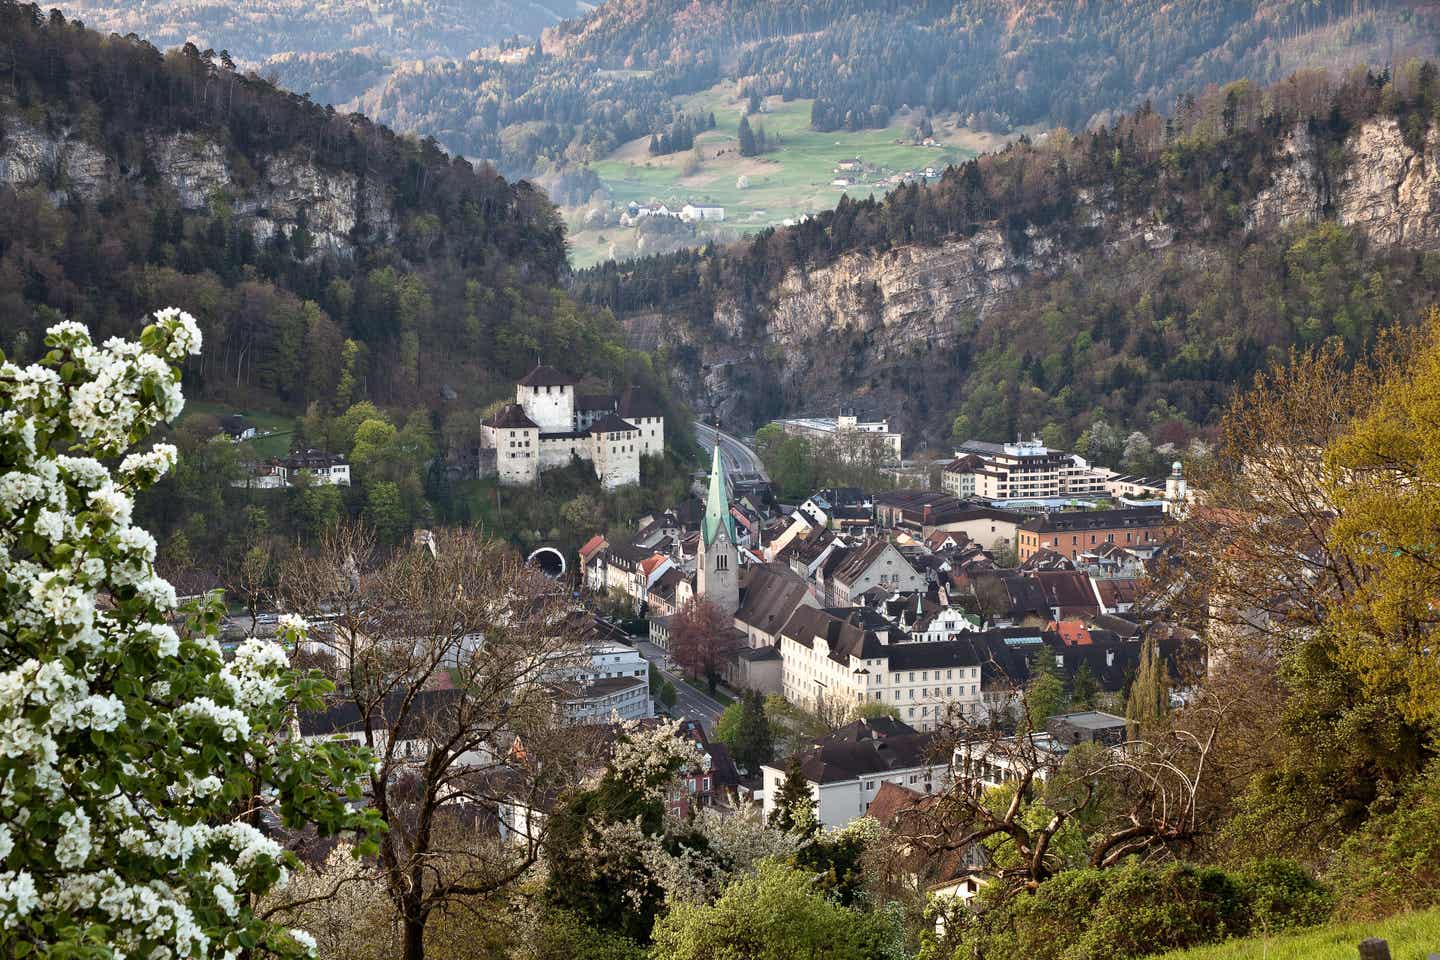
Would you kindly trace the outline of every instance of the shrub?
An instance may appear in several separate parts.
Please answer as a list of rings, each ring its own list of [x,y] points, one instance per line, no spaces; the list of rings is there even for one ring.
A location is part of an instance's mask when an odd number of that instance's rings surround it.
[[[1160,870],[1130,866],[1109,873],[1105,890],[1080,941],[1066,955],[1068,960],[1117,960],[1223,940],[1249,933],[1250,915],[1242,885],[1221,870],[1174,863]]]
[[[1347,890],[1344,913],[1357,919],[1368,919],[1440,904],[1440,760],[1433,760],[1422,775],[1411,784],[1388,811],[1373,816],[1364,826],[1345,840],[1339,850],[1328,878],[1333,888]]]
[[[1267,933],[1316,925],[1324,922],[1330,917],[1334,904],[1330,891],[1301,866],[1293,861],[1278,859],[1265,859],[1248,864],[1235,873],[1249,904],[1252,928]]]

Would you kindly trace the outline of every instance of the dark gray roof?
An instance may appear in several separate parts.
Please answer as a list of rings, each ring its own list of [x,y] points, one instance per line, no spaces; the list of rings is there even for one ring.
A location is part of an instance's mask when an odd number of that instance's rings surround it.
[[[520,428],[529,429],[538,429],[538,425],[528,418],[520,404],[511,403],[506,405],[492,417],[485,421],[485,425],[495,428],[514,429]]]
[[[663,411],[658,402],[647,392],[641,389],[633,387],[628,387],[621,393],[616,409],[619,415],[627,419],[638,417],[663,417]]]
[[[1079,531],[1134,527],[1149,527],[1170,525],[1174,522],[1162,510],[1150,507],[1090,511],[1070,511],[1049,513],[1026,522],[1022,526],[1026,531],[1042,533]]]
[[[614,410],[616,405],[616,399],[614,395],[606,394],[598,395],[577,395],[574,408],[578,411],[589,411]]]
[[[638,428],[613,413],[609,413],[590,426],[589,430],[590,434],[608,434],[624,432],[637,432]]]
[[[575,378],[550,366],[542,364],[537,366],[517,383],[523,386],[533,387],[546,386],[573,386],[578,382]]]
[[[395,733],[393,739],[402,740],[417,738],[425,732],[426,725],[432,721],[443,722],[448,709],[463,697],[464,692],[457,689],[419,690],[407,708],[405,703],[406,691],[397,691],[386,696],[371,713],[374,729],[387,730],[396,722],[403,722],[403,727]],[[299,718],[300,734],[306,737],[356,733],[364,729],[364,719],[357,704],[349,698],[337,698],[330,701],[325,710],[300,712]]]
[[[305,470],[318,469],[345,464],[347,459],[343,456],[316,449],[309,449],[293,453],[282,461],[286,468],[292,470]]]
[[[799,768],[808,781],[821,784],[851,780],[867,775],[920,767],[932,762],[933,735],[919,733],[907,725],[888,717],[857,721],[817,741],[815,747],[801,754]]]
[[[743,588],[740,605],[735,614],[735,619],[768,634],[776,634],[804,599],[808,588],[806,582],[783,566],[771,564],[753,565],[746,566],[748,578]]]

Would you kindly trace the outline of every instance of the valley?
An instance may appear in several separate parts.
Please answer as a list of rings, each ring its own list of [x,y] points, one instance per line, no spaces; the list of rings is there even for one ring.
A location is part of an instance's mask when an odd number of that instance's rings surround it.
[[[932,135],[918,136],[915,130],[926,114],[922,109],[898,113],[887,127],[854,131],[815,131],[810,123],[814,100],[765,97],[761,112],[748,119],[777,144],[771,152],[749,158],[741,155],[736,131],[747,105],[736,84],[728,81],[699,94],[678,98],[677,111],[691,117],[715,116],[716,128],[697,134],[694,150],[655,157],[648,152],[649,137],[634,140],[587,166],[598,176],[606,198],[575,207],[561,207],[567,219],[572,265],[582,269],[607,259],[621,259],[736,238],[794,222],[832,208],[842,194],[882,196],[903,181],[934,179],[947,167],[1003,145],[1014,136],[981,133],[960,127],[953,118],[935,118]],[[619,218],[628,202],[646,204],[657,200],[678,211],[685,203],[716,204],[725,207],[725,221],[672,232],[644,231],[620,225]],[[859,159],[858,169],[841,169],[838,164]]]

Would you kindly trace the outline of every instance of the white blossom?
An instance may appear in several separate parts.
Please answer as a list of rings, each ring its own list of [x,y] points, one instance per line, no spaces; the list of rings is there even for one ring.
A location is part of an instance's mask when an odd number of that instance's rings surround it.
[[[271,764],[288,763],[258,731],[281,729],[289,700],[287,659],[280,643],[250,640],[227,666],[212,634],[181,637],[167,622],[176,606],[175,588],[154,573],[155,538],[133,524],[133,497],[175,466],[177,451],[169,444],[131,453],[148,430],[183,409],[179,371],[171,364],[200,350],[201,334],[192,316],[173,309],[159,312],[139,343],[113,338],[97,346],[80,323],[62,322],[47,330],[45,360],[26,368],[0,361],[0,628],[8,655],[0,677],[0,861],[39,865],[33,870],[0,872],[0,930],[25,920],[41,942],[59,940],[57,952],[75,952],[66,935],[103,923],[113,954],[157,960],[218,960],[236,955],[239,925],[251,925],[250,904],[286,880],[281,847],[247,824],[233,823],[223,787],[234,771],[265,767],[276,785],[287,781]],[[91,862],[118,846],[128,852],[126,879]],[[308,941],[276,932],[266,949],[311,949]],[[65,450],[49,448],[51,436],[65,436]],[[104,464],[123,456],[115,477]]]

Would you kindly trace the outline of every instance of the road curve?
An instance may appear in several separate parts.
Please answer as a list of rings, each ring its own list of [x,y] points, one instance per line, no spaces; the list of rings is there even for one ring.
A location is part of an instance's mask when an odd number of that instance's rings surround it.
[[[740,475],[753,475],[768,482],[769,478],[764,465],[758,454],[739,439],[696,420],[694,424],[697,439],[707,453],[712,452],[718,442],[722,461],[728,473],[733,477]]]

